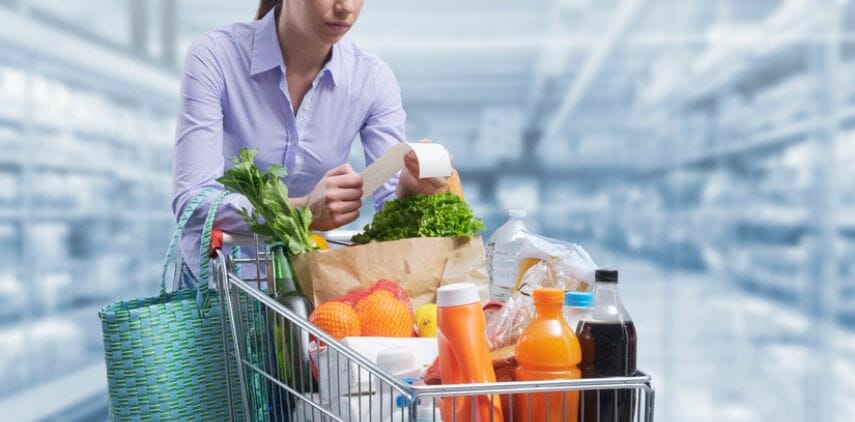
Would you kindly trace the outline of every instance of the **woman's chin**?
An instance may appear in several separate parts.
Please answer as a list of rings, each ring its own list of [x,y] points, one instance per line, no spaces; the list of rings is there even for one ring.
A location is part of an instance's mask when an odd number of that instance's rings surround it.
[[[345,35],[346,34],[338,34],[334,35],[328,34],[322,34],[321,38],[325,44],[329,44],[330,45],[338,43]]]
[[[316,34],[327,44],[334,44],[340,41],[349,31],[350,27],[349,26],[327,25],[322,28],[318,28],[319,30]]]

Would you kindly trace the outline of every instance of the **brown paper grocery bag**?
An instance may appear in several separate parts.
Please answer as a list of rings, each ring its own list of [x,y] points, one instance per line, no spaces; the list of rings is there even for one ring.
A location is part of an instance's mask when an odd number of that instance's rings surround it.
[[[338,297],[352,290],[370,287],[379,279],[388,279],[401,285],[412,299],[414,308],[426,303],[434,303],[436,289],[442,285],[469,281],[477,286],[483,303],[489,298],[489,285],[483,241],[480,236],[471,238],[415,238],[367,244],[302,254],[292,258],[292,266],[303,291],[316,305]]]

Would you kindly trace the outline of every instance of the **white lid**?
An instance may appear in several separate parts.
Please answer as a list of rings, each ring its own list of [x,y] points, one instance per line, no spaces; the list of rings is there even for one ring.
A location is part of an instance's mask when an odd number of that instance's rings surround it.
[[[509,211],[509,215],[511,218],[515,218],[520,219],[525,218],[527,215],[527,211],[523,209],[510,209]]]
[[[476,303],[480,303],[480,298],[478,294],[476,286],[472,283],[456,283],[443,286],[437,289],[437,307],[450,307]]]
[[[417,421],[425,421],[442,422],[440,409],[435,407],[430,404],[422,404],[420,403],[417,407]]]
[[[417,369],[418,367],[415,362],[415,358],[412,351],[404,347],[395,347],[383,350],[378,353],[377,358],[377,366],[392,375],[396,375],[411,371],[415,368]]]

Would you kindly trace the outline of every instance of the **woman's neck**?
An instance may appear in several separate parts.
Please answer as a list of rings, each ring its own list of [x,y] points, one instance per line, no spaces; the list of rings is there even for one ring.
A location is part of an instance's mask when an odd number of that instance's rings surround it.
[[[289,23],[284,15],[280,15],[277,21],[277,33],[279,40],[280,48],[285,65],[289,73],[293,72],[302,75],[316,75],[323,67],[329,58],[332,46],[313,39],[300,31],[297,26]]]

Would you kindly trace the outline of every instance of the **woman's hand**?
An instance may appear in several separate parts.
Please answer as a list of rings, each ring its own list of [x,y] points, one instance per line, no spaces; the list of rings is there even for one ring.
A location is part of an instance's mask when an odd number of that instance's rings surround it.
[[[354,221],[359,217],[359,210],[362,204],[361,198],[363,193],[362,186],[362,178],[346,163],[327,172],[314,188],[306,199],[307,205],[312,212],[313,220],[311,227],[314,230],[326,231],[334,229]]]
[[[418,176],[420,171],[418,159],[414,151],[409,151],[404,157],[404,167],[401,173],[396,190],[398,197],[403,197],[416,194],[433,194],[441,192],[445,190],[447,183],[447,177],[432,177],[421,179]],[[424,140],[419,143],[430,143],[430,140]],[[450,154],[450,158],[453,159]]]

